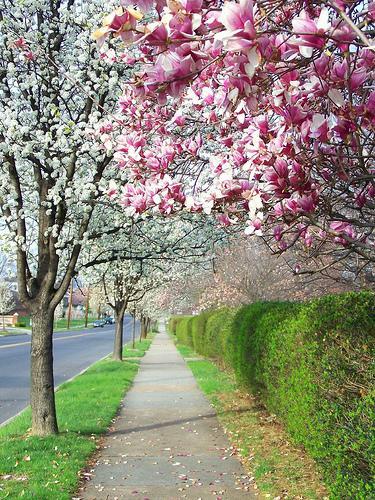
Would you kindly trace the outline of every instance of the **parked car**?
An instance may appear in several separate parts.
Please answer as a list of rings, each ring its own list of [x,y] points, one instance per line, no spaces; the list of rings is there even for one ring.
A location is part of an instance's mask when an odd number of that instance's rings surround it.
[[[114,324],[115,322],[115,321],[114,317],[108,316],[103,319],[104,320],[106,324]]]
[[[97,327],[104,327],[106,323],[106,322],[107,321],[99,319],[101,320],[97,320],[93,322],[93,326],[94,328]]]

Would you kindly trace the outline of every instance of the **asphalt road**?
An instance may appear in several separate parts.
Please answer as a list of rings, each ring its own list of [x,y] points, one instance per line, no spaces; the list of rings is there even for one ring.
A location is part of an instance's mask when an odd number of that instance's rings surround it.
[[[69,379],[98,360],[111,353],[113,349],[114,325],[108,325],[102,328],[95,328],[80,330],[72,330],[64,332],[59,332],[54,335],[54,373],[56,386]],[[7,420],[29,405],[30,354],[30,335],[24,335],[0,337],[0,425]],[[124,323],[124,342],[131,341],[131,316],[126,316]],[[137,325],[137,336],[139,333],[139,325]]]

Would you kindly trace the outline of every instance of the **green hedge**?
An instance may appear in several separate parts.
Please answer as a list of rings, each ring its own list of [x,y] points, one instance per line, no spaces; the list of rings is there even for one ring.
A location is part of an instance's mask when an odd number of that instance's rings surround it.
[[[20,322],[17,322],[13,325],[16,327],[26,327],[26,322],[18,321]]]
[[[182,342],[188,345],[190,345],[191,341],[192,330],[191,329],[192,321],[193,317],[187,316],[185,316],[180,319],[176,324],[176,334],[178,339]]]
[[[179,318],[175,316],[170,318],[168,324],[168,328],[170,332],[171,333],[175,335],[176,333],[176,327],[179,320]]]
[[[370,292],[352,293],[332,295],[304,303],[269,302],[257,303],[234,309],[222,309],[203,313],[199,316],[174,318],[176,333],[178,340],[191,346],[199,353],[216,359],[233,369],[239,382],[258,393],[270,411],[278,415],[295,442],[304,446],[308,452],[322,467],[332,498],[342,499],[346,498],[363,499],[375,498],[375,464],[375,372],[374,365],[375,333],[375,295]]]
[[[30,316],[23,316],[18,318],[18,322],[23,323],[24,323],[24,326],[29,328],[30,326]]]

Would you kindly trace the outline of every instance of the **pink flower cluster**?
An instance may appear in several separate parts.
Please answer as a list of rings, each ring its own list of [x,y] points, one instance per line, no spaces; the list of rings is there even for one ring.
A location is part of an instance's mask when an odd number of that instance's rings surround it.
[[[29,45],[26,40],[22,37],[20,37],[14,41],[12,45],[16,50],[21,52],[23,55],[26,61],[30,62],[35,60],[36,56],[35,52],[34,52],[30,49]]]
[[[285,4],[272,0],[265,5],[248,0],[222,2],[218,0],[144,0],[138,7],[155,15],[128,14],[140,19],[134,24],[121,16],[104,25],[107,34],[130,31],[135,40],[134,81],[126,89],[118,107],[124,128],[117,142],[116,160],[120,168],[129,171],[129,183],[118,196],[122,204],[138,213],[153,207],[165,213],[182,208],[209,213],[214,211],[222,224],[246,223],[248,233],[271,233],[282,251],[299,238],[309,247],[315,242],[328,241],[365,250],[373,248],[373,212],[375,201],[374,127],[375,123],[374,51],[375,3],[342,0],[333,2],[294,0]]]

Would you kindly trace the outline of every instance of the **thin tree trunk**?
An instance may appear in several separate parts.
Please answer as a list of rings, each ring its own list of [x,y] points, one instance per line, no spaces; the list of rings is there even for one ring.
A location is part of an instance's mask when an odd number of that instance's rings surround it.
[[[89,301],[90,297],[89,292],[90,294],[90,290],[91,289],[87,288],[87,292],[85,308],[85,325],[86,329],[88,325],[88,321],[89,305]]]
[[[58,432],[55,403],[53,368],[53,349],[52,340],[54,313],[47,305],[32,312],[31,362],[31,390],[32,432],[35,435],[42,436],[54,434]]]
[[[67,328],[69,331],[70,327],[71,321],[72,308],[73,290],[73,280],[72,278],[71,282],[69,294],[69,300],[68,311]]]
[[[149,318],[145,317],[143,319],[143,332],[142,336],[145,340],[146,339],[148,334],[149,328]]]
[[[122,361],[123,357],[122,358],[123,346],[123,334],[124,314],[125,312],[122,308],[115,312],[116,319],[115,334],[114,343],[113,356],[112,356],[114,360]]]
[[[143,315],[141,317],[141,328],[140,339],[144,339],[145,337],[145,319]]]
[[[135,349],[135,339],[136,323],[136,319],[135,312],[133,312],[132,330],[132,348]]]
[[[147,318],[144,318],[143,322],[144,321],[143,335],[143,338],[146,339],[147,337]]]

